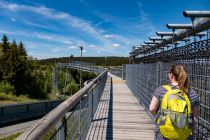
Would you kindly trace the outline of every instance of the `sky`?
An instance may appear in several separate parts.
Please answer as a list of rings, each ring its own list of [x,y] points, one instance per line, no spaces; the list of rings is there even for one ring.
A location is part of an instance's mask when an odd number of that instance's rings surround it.
[[[191,23],[190,19],[183,16],[183,10],[210,10],[210,0],[131,0],[0,0],[0,37],[6,34],[10,41],[16,40],[16,42],[23,42],[29,56],[39,59],[63,57],[67,57],[71,55],[80,56],[80,49],[78,46],[84,46],[83,56],[128,56],[133,46],[141,44],[151,36],[156,36],[156,31],[171,31],[166,28],[166,23]]]

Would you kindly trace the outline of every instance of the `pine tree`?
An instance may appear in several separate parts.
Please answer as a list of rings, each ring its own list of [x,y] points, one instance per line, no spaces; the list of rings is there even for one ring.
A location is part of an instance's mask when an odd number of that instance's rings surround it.
[[[2,40],[2,45],[4,54],[7,50],[8,48],[9,50],[9,44],[7,36],[4,34],[1,40]]]
[[[16,90],[16,94],[22,94],[26,93],[28,85],[27,87],[28,83],[29,85],[28,81],[29,79],[28,70],[29,72],[27,65],[27,53],[24,47],[24,44],[21,42],[20,42],[17,48],[17,52],[18,56],[17,54],[18,59],[17,57],[18,63],[17,67],[16,76],[15,83],[14,83]]]
[[[1,63],[2,61],[1,66],[1,75],[3,80],[4,80],[8,79],[6,77],[7,73],[6,75],[7,67],[6,61],[8,60],[8,55],[9,57],[8,52],[9,48],[9,44],[7,36],[4,34],[2,37],[1,41],[2,40],[1,46],[2,48],[2,56]]]
[[[24,47],[24,45],[21,41],[18,46],[18,55],[19,65],[20,69],[25,71],[27,66],[27,53]]]
[[[19,57],[17,44],[15,40],[16,39],[14,39],[11,45],[11,50],[12,50],[11,54],[14,66],[16,71],[18,71],[20,69],[19,66]]]
[[[27,58],[27,53],[25,49],[24,44],[21,42],[20,42],[18,47],[18,51],[21,58],[22,56],[22,59],[26,60]]]
[[[14,84],[16,75],[17,70],[18,72],[18,67],[19,63],[18,60],[17,45],[15,40],[13,40],[12,44],[9,44],[9,46],[5,53],[6,53],[4,59],[5,59],[4,61],[5,65],[4,68],[5,68],[3,72],[3,78],[7,81],[8,81],[12,84]]]
[[[1,42],[0,45],[0,82],[2,80],[2,76],[3,68],[3,48]]]

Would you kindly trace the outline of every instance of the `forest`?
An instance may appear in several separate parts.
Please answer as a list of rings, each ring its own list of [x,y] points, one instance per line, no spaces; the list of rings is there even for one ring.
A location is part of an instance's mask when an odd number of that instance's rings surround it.
[[[43,99],[47,99],[48,98],[47,93],[50,92],[51,88],[51,73],[50,71],[51,67],[50,65],[46,66],[43,66],[39,64],[39,62],[31,57],[28,57],[24,44],[23,45],[23,42],[16,43],[15,39],[11,42],[8,41],[8,37],[5,35],[3,35],[0,45],[0,100],[10,100],[10,97],[13,98],[21,96],[23,97],[21,98]]]
[[[122,66],[124,64],[128,64],[129,62],[129,58],[127,57],[120,57],[112,56],[109,56],[105,57],[83,57],[82,60],[83,62],[87,62],[92,63],[95,65],[100,66]],[[79,57],[75,57],[72,55],[71,55],[68,57],[53,58],[40,60],[40,63],[43,64],[54,64],[55,62],[68,63],[74,61],[79,61],[82,59]]]
[[[70,70],[66,71],[64,68],[59,71],[60,74],[61,88],[59,91],[55,91],[53,88],[52,72],[54,64],[48,63],[44,64],[39,61],[38,60],[28,56],[28,55],[23,42],[16,43],[15,39],[11,42],[7,41],[9,40],[7,36],[3,35],[1,39],[0,46],[0,103],[5,103],[4,100],[11,100],[17,102],[27,101],[53,99],[61,98],[64,96],[58,96],[63,94],[68,95],[72,94],[79,90],[79,85],[78,87],[79,79],[79,71],[75,70]],[[82,81],[94,78],[96,76],[95,74],[83,73]],[[67,73],[71,78],[66,79]]]

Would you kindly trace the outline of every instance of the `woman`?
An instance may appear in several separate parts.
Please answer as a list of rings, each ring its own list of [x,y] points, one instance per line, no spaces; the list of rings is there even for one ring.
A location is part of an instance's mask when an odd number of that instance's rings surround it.
[[[189,85],[186,71],[184,66],[180,64],[176,64],[176,65],[171,66],[169,70],[168,76],[170,83],[171,88],[174,89],[179,89],[185,92],[188,96],[190,100],[193,117],[193,127],[194,129],[197,123],[197,119],[199,114],[199,103],[197,94],[194,93],[196,92],[187,85]],[[167,91],[163,86],[161,86],[155,90],[150,106],[149,110],[154,114],[157,114],[158,111],[160,107],[162,99],[164,95]],[[155,136],[155,140],[164,140],[167,139],[163,137],[160,132],[159,128],[156,128]],[[187,139],[192,139],[192,136],[191,136]],[[157,118],[158,115],[156,115]],[[192,132],[194,131],[193,129]]]

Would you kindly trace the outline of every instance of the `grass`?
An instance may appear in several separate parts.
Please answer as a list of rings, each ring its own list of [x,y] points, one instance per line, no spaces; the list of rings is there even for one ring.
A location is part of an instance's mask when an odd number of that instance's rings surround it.
[[[0,92],[0,104],[7,104],[18,103],[25,102],[29,102],[38,101],[34,99],[31,99],[28,97],[24,95],[17,96],[12,94],[12,93],[7,94],[3,92]]]
[[[11,104],[20,103],[35,102],[39,101],[38,99],[34,99],[30,98],[26,95],[23,95],[17,96],[11,93],[6,94],[5,92],[0,92],[0,104]],[[57,93],[50,93],[48,96],[47,100],[51,100],[62,99],[65,97],[58,95],[55,94]],[[66,96],[65,99],[69,97],[67,96]]]
[[[4,138],[0,138],[0,140],[15,140],[18,136],[22,134],[24,132],[18,132],[16,133],[11,135]]]

